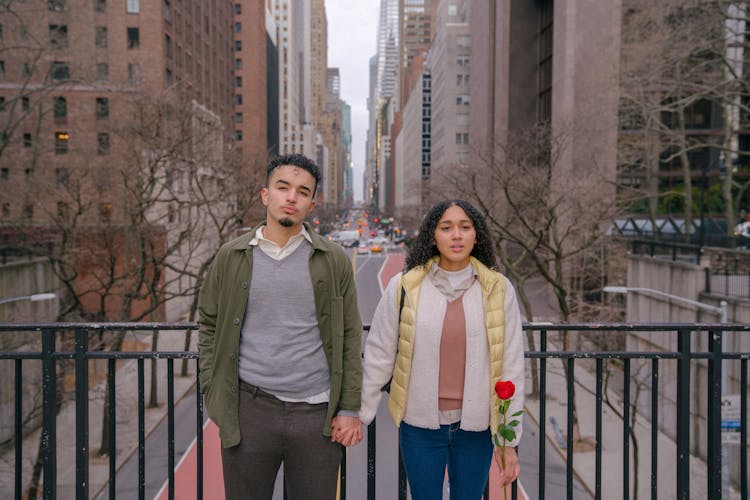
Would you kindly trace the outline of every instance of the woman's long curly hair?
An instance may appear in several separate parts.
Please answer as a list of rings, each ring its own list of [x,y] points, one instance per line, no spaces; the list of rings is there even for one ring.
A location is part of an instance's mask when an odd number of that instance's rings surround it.
[[[471,221],[476,232],[477,241],[470,254],[491,269],[496,269],[496,261],[492,243],[484,216],[472,205],[466,201],[458,199],[440,201],[431,208],[423,220],[418,235],[407,256],[405,268],[406,271],[425,264],[433,257],[439,255],[435,240],[435,234],[438,223],[447,209],[453,206],[457,206],[463,210]]]

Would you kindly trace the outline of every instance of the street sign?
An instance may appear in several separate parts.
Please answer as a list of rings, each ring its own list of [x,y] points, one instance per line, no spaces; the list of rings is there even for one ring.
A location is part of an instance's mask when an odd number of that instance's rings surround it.
[[[740,394],[734,394],[732,395],[726,395],[721,397],[721,442],[725,444],[740,444],[741,409]]]

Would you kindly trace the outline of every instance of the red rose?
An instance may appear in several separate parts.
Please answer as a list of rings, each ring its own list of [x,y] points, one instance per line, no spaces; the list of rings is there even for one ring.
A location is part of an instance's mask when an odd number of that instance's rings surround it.
[[[495,385],[495,391],[499,399],[506,400],[510,399],[515,393],[515,388],[514,384],[510,381],[505,381],[499,380]]]

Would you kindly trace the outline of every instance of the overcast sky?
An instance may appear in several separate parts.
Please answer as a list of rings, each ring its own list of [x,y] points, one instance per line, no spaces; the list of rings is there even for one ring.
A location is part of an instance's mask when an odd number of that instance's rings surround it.
[[[353,183],[355,200],[362,200],[362,178],[364,169],[366,137],[368,124],[367,99],[369,92],[369,59],[376,51],[378,11],[380,2],[376,0],[326,0],[326,9],[328,24],[328,67],[340,67],[341,83],[341,98],[351,106],[354,173]]]

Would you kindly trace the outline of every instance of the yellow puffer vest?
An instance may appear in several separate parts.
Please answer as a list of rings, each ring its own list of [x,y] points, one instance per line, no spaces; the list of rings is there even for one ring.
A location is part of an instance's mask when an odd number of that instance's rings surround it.
[[[392,378],[389,401],[389,412],[395,424],[399,426],[405,414],[411,368],[416,327],[416,310],[415,306],[418,302],[420,285],[433,263],[437,263],[439,257],[434,257],[426,265],[414,268],[401,277],[400,286],[404,287],[406,295],[401,315],[399,330],[398,350]],[[494,435],[499,422],[499,401],[493,387],[501,377],[504,348],[505,321],[504,314],[504,303],[506,286],[501,274],[488,268],[472,256],[469,261],[477,272],[482,291],[483,305],[485,313],[485,324],[490,352],[490,367],[491,379],[487,387],[491,394],[490,429]],[[399,287],[396,296],[399,301],[401,295]]]

